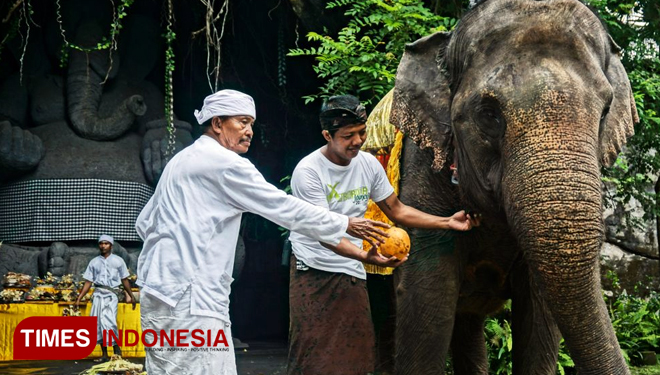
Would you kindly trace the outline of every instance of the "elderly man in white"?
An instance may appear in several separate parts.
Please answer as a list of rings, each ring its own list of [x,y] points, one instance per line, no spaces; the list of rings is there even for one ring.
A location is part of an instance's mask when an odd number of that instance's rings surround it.
[[[253,135],[252,129],[256,116],[254,102],[250,96],[234,90],[222,90],[207,97],[201,111],[194,111],[198,122],[205,127],[203,135],[192,145],[175,155],[166,166],[154,194],[137,219],[136,228],[144,243],[138,262],[138,283],[141,287],[141,319],[143,331],[165,332],[186,330],[190,334],[182,341],[189,344],[202,341],[192,335],[192,330],[203,330],[204,348],[180,347],[175,350],[147,350],[146,366],[148,374],[236,374],[229,316],[229,299],[232,269],[242,213],[252,212],[289,229],[334,246],[338,254],[370,263],[397,267],[401,261],[379,255],[376,250],[364,252],[347,240],[347,234],[378,244],[382,243],[386,224],[336,214],[288,195],[267,182],[251,162],[239,155],[248,151]],[[224,331],[227,347],[213,348],[213,342],[219,331]],[[148,333],[146,339],[151,343],[155,338]]]
[[[123,293],[119,288],[120,284],[124,286],[124,290],[129,294],[132,304],[132,308],[136,309],[136,300],[131,291],[130,283],[128,281],[129,274],[126,264],[122,258],[112,253],[112,248],[114,244],[114,238],[108,235],[101,235],[98,240],[100,255],[92,259],[88,265],[83,275],[85,283],[74,304],[79,305],[81,300],[87,293],[93,284],[95,288],[92,300],[92,307],[90,316],[97,316],[97,344],[101,344],[102,356],[98,361],[105,361],[109,360],[107,349],[103,340],[103,332],[114,331],[115,337],[119,338],[117,326],[117,320],[118,296]],[[121,356],[121,351],[118,345],[114,342],[113,353]]]

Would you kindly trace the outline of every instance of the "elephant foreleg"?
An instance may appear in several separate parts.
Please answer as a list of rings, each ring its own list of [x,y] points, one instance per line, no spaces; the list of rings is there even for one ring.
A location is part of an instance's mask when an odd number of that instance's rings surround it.
[[[457,302],[459,286],[459,263],[457,257],[453,255],[453,239],[443,245],[418,237],[420,230],[411,231],[413,243],[431,243],[431,246],[417,246],[411,250],[410,260],[395,270],[397,282],[396,297],[397,313],[395,371],[399,375],[444,374],[446,357],[449,347]]]
[[[451,343],[453,368],[455,375],[488,375],[488,364],[486,347],[484,337],[484,317],[471,314],[457,314],[455,320]]]
[[[514,346],[513,347],[513,375],[554,375],[557,370],[558,349],[561,335],[548,307],[541,295],[539,289],[530,274],[527,262],[521,261],[513,268],[511,277],[512,291],[512,329]]]

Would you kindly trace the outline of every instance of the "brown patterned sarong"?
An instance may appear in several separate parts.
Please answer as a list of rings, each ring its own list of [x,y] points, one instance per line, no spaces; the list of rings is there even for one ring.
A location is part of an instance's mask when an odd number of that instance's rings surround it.
[[[342,273],[330,273],[311,268],[306,271],[296,271],[296,260],[293,256],[290,263],[290,315],[288,375],[365,375],[374,371],[375,355],[375,342],[373,325],[371,319],[368,295],[365,281]]]

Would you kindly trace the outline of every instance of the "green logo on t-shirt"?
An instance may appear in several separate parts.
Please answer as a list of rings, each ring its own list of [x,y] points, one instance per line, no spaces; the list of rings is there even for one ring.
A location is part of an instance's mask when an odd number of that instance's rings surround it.
[[[339,195],[337,191],[336,192],[336,188],[339,183],[340,182],[338,182],[333,185],[327,184],[327,185],[331,190],[331,191],[327,196],[327,200],[328,204],[333,198],[339,198]]]
[[[330,203],[334,198],[339,202],[345,201],[349,199],[353,199],[355,204],[357,204],[361,201],[366,201],[369,197],[369,192],[367,187],[365,186],[345,192],[341,193],[336,190],[339,183],[339,181],[333,185],[327,183],[327,187],[331,190],[327,197],[327,202]]]

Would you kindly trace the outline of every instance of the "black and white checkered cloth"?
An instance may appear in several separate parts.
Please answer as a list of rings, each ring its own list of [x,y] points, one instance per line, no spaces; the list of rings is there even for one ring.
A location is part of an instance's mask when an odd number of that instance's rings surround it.
[[[11,243],[34,241],[96,240],[102,234],[109,234],[117,240],[130,241],[140,241],[134,227],[138,215],[153,194],[153,188],[140,183],[94,179],[52,179],[26,181],[0,186],[0,241]]]

